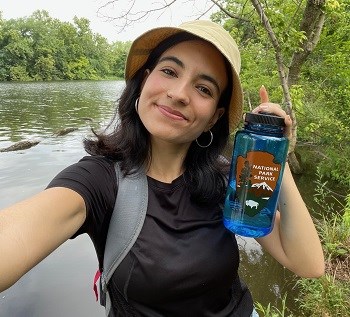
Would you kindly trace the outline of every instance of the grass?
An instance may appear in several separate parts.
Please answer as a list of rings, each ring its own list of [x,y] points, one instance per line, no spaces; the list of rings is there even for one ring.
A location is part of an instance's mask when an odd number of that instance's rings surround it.
[[[327,182],[323,181],[322,177],[319,172],[317,175],[315,201],[322,211],[315,222],[322,244],[325,256],[325,263],[326,271],[324,276],[318,279],[299,279],[296,284],[300,292],[299,296],[296,300],[299,305],[302,316],[328,317],[343,316],[349,316],[350,308],[350,192],[347,196],[344,203],[340,202],[327,188]],[[332,201],[343,206],[343,212],[337,212]]]
[[[287,295],[283,295],[285,296],[281,299],[281,309],[277,308],[276,306],[272,306],[269,304],[265,308],[261,303],[257,302],[255,304],[255,308],[256,310],[259,314],[259,316],[270,317],[293,317],[293,315],[288,309],[286,305],[286,301]]]
[[[344,203],[338,200],[334,195],[327,187],[327,182],[323,181],[321,174],[317,173],[315,201],[318,208],[321,212],[317,213],[314,209],[313,212],[317,216],[315,220],[316,225],[322,244],[325,256],[325,264],[326,270],[325,275],[317,279],[297,278],[296,287],[299,291],[298,298],[295,299],[299,307],[299,311],[297,315],[293,315],[288,309],[285,304],[286,300],[286,294],[282,299],[282,304],[280,309],[269,304],[266,308],[259,303],[255,303],[258,312],[260,317],[327,317],[350,316],[350,192],[347,196]],[[343,212],[337,212],[334,204],[343,206]]]

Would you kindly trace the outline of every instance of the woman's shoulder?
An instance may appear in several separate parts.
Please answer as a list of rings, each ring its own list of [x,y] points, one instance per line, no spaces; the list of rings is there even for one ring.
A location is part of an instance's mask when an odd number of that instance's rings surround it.
[[[84,184],[84,186],[92,186],[98,184],[105,183],[111,181],[113,184],[116,177],[114,166],[115,162],[107,157],[101,156],[92,156],[88,155],[83,157],[78,161],[70,165],[57,174],[55,178],[51,182],[48,187],[50,187],[72,183]]]
[[[96,170],[106,169],[110,170],[110,169],[114,170],[115,162],[115,161],[105,156],[95,155],[88,155],[83,157],[75,164],[73,164],[73,166],[77,166],[84,167],[91,169],[98,169]]]

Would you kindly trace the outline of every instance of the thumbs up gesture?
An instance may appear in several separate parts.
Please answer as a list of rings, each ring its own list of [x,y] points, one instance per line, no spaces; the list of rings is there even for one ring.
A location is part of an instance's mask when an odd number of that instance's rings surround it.
[[[269,101],[269,97],[266,88],[262,85],[260,88],[259,92],[260,98],[260,105],[253,109],[251,113],[266,113],[278,116],[284,118],[286,127],[284,132],[286,137],[290,138],[291,134],[292,125],[292,121],[289,115],[283,110],[279,104],[273,103]]]

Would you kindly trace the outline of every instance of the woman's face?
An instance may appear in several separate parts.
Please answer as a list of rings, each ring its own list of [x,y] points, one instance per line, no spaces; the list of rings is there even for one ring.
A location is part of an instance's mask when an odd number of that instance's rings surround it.
[[[151,136],[151,140],[159,139],[168,142],[178,144],[188,144],[194,140],[202,133],[209,130],[223,113],[224,108],[217,108],[219,99],[227,84],[227,77],[224,59],[217,49],[207,42],[199,40],[192,40],[179,43],[165,51],[160,57],[152,72],[146,71],[140,98],[138,111],[141,120]]]

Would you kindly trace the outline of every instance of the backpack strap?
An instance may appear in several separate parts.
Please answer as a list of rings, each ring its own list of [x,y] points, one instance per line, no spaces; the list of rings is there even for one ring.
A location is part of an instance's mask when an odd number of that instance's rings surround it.
[[[118,162],[116,162],[115,167],[118,183],[118,191],[114,208],[111,218],[108,230],[104,254],[103,265],[103,270],[100,278],[101,296],[100,302],[106,309],[107,317],[111,308],[111,304],[110,297],[108,293],[107,285],[114,272],[130,250],[135,242],[142,228],[145,219],[148,203],[148,187],[146,174],[142,172],[138,172],[124,177]]]

